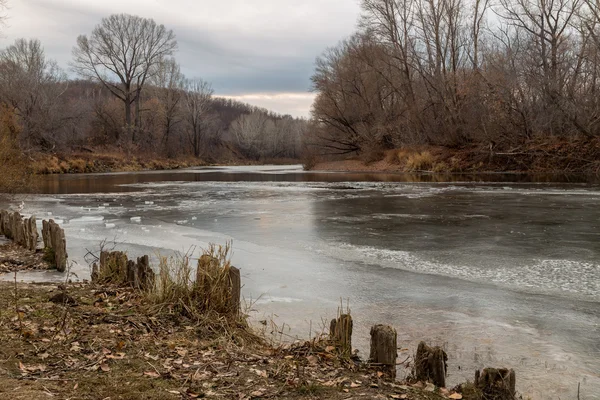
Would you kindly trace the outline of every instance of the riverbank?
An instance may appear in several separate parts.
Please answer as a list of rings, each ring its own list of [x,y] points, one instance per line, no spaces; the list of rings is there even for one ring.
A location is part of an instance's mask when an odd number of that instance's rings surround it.
[[[223,152],[216,157],[209,160],[186,155],[169,158],[151,154],[144,155],[124,152],[117,149],[101,149],[81,148],[80,150],[62,153],[35,153],[28,162],[32,173],[37,174],[105,173],[112,172],[131,172],[153,170],[173,170],[185,168],[206,166],[227,165],[298,164],[299,160],[285,159],[250,160],[232,152]]]
[[[297,399],[305,398],[340,399],[352,398],[438,400],[446,398],[477,398],[419,383],[411,385],[383,380],[377,369],[340,358],[325,340],[314,340],[286,345],[270,343],[264,334],[242,325],[230,330],[214,331],[205,324],[172,312],[160,312],[148,305],[131,289],[94,285],[85,283],[54,285],[41,283],[31,284],[0,282],[0,342],[0,393],[15,399],[35,399],[76,397],[86,399],[134,399],[142,395],[146,399],[181,399],[204,398],[251,399],[274,398]]]
[[[209,165],[206,161],[192,157],[179,157],[173,159],[149,155],[147,157],[114,151],[90,151],[84,151],[72,152],[64,154],[51,154],[39,153],[34,155],[30,164],[32,172],[36,174],[94,173],[119,172],[130,172],[148,170],[169,170],[199,166],[204,166]]]
[[[72,283],[67,280],[61,284],[19,282],[19,272],[29,270],[25,264],[21,270],[14,269],[14,282],[0,282],[0,368],[0,394],[10,395],[14,399],[38,399],[57,396],[90,399],[122,398],[170,399],[217,398],[253,399],[272,398],[299,399],[303,398],[346,399],[352,398],[436,400],[447,399],[480,399],[470,384],[453,389],[437,388],[432,383],[389,381],[379,367],[337,352],[336,343],[323,333],[307,341],[299,340],[286,344],[276,339],[278,327],[264,323],[261,330],[248,326],[247,315],[221,314],[210,308],[202,312],[190,302],[193,289],[175,288],[181,281],[162,276],[157,277],[156,288],[146,292],[114,284]],[[165,281],[169,283],[169,297],[165,297]],[[0,247],[0,253],[6,253],[5,247]]]
[[[556,138],[546,138],[529,141],[517,146],[477,145],[455,148],[436,146],[416,146],[384,151],[380,150],[367,151],[359,156],[334,160],[312,160],[305,167],[310,170],[321,171],[372,172],[420,172],[445,173],[519,173],[542,174],[575,174],[596,175],[600,174],[600,139],[578,139],[567,141]]]

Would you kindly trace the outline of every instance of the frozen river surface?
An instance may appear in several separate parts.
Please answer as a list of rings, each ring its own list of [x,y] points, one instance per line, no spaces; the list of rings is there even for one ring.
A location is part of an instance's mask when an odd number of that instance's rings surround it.
[[[55,176],[45,177],[33,194],[0,199],[0,208],[25,202],[23,213],[44,217],[50,214],[65,226],[69,254],[79,280],[90,277],[84,258],[87,249],[96,251],[101,241],[115,242],[132,256],[180,251],[233,240],[233,263],[241,268],[245,299],[255,299],[253,319],[271,318],[291,335],[305,337],[321,329],[322,321],[335,315],[342,299],[350,304],[355,323],[354,343],[366,357],[370,326],[376,323],[392,324],[399,333],[399,346],[410,350],[400,354],[401,360],[414,351],[419,339],[444,346],[449,355],[449,383],[454,384],[473,377],[473,370],[486,366],[507,366],[516,369],[518,390],[533,399],[576,399],[577,387],[581,382],[581,399],[600,399],[600,187],[595,184],[515,182],[517,177],[458,178],[464,182],[434,182],[432,177],[303,172],[300,167],[230,167],[161,172]],[[63,277],[54,271],[22,275],[23,280],[59,280]]]

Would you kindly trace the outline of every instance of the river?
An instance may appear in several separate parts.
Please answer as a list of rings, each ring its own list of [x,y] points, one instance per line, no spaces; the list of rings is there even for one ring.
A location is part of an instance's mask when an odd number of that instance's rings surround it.
[[[74,279],[89,279],[89,268],[84,259],[87,251],[97,251],[102,240],[133,255],[181,252],[233,240],[233,263],[242,270],[243,295],[252,305],[252,319],[273,321],[286,335],[304,337],[318,333],[337,312],[341,302],[354,316],[354,344],[365,358],[368,354],[369,327],[377,323],[392,324],[398,331],[401,361],[414,352],[420,339],[445,348],[449,356],[449,384],[473,378],[474,369],[486,366],[508,366],[516,370],[518,391],[532,399],[576,399],[578,383],[582,399],[600,399],[600,185],[580,180],[497,175],[444,177],[425,175],[337,173],[306,173],[298,166],[192,168],[178,171],[51,176],[41,177],[33,194],[0,197],[0,208],[25,203],[23,214],[55,219],[64,225]],[[64,276],[54,271],[20,274],[22,280],[62,280]]]

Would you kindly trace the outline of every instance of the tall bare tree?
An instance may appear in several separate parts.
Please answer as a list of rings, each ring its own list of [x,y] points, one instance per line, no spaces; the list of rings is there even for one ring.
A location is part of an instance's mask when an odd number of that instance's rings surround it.
[[[173,129],[181,122],[183,118],[180,105],[184,93],[185,85],[185,77],[181,72],[179,64],[172,58],[167,58],[156,64],[152,75],[151,82],[154,90],[154,94],[159,101],[161,106],[161,113],[163,118],[164,130],[162,141],[167,149],[169,144],[169,140],[172,134]]]
[[[189,132],[188,134],[189,142],[193,149],[193,153],[196,157],[200,156],[204,139],[211,124],[214,120],[211,110],[211,101],[213,93],[213,89],[209,83],[197,78],[195,79],[189,79],[185,81],[185,111],[186,119],[189,125]]]
[[[89,37],[85,35],[80,35],[73,50],[73,61],[72,65],[75,71],[83,77],[95,79],[102,83],[110,92],[124,103],[126,128],[132,131],[132,141],[135,142],[135,129],[131,130],[132,124],[132,103],[136,103],[136,111],[135,128],[139,127],[140,121],[140,98],[141,92],[152,71],[154,65],[164,58],[173,54],[177,47],[175,35],[172,30],[166,29],[164,25],[157,24],[154,20],[126,14],[115,14],[103,19],[93,30]]]

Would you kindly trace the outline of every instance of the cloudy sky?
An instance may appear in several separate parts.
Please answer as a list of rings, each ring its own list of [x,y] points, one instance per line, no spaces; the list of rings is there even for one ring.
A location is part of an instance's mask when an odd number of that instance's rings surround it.
[[[4,47],[18,38],[37,38],[42,41],[48,57],[55,59],[64,69],[68,69],[72,49],[78,34],[89,34],[102,17],[115,13],[129,13],[151,18],[173,30],[177,36],[179,47],[176,57],[187,77],[199,77],[211,82],[216,94],[231,97],[279,112],[300,116],[308,116],[313,97],[309,90],[315,58],[327,47],[335,44],[354,30],[358,13],[358,0],[9,0],[8,20],[0,39],[0,46]]]

